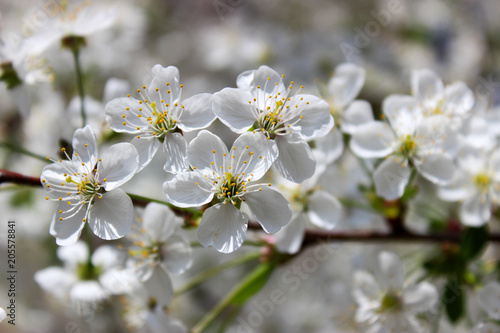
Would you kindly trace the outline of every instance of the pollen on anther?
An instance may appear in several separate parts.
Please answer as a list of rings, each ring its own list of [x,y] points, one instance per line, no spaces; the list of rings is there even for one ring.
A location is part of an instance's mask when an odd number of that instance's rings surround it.
[[[159,88],[156,88],[155,91],[159,91]]]
[[[49,200],[49,197],[45,197],[46,200]]]
[[[61,217],[60,216],[59,221],[62,221],[64,219]]]
[[[137,89],[137,92],[140,93],[140,89]]]
[[[127,93],[127,97],[130,97],[132,95],[128,94]]]

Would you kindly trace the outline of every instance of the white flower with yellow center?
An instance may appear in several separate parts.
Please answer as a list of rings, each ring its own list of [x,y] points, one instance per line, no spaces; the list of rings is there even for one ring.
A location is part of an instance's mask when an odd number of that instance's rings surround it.
[[[58,245],[70,245],[77,241],[86,221],[97,236],[103,239],[110,240],[122,237],[130,230],[133,220],[133,206],[130,198],[119,186],[131,179],[138,167],[138,153],[134,146],[128,143],[118,143],[107,149],[99,159],[96,138],[90,126],[76,130],[73,139],[73,156],[66,161],[60,160],[49,165],[44,168],[41,175],[41,181],[48,195],[47,200],[51,199],[59,203],[50,228],[50,232],[55,238]]]
[[[286,199],[277,191],[268,187],[272,184],[254,183],[264,176],[278,155],[276,144],[262,135],[249,132],[240,136],[229,150],[219,137],[207,131],[201,131],[195,139],[189,144],[188,155],[189,164],[194,171],[177,174],[172,180],[164,182],[164,191],[169,201],[179,207],[192,207],[204,205],[215,199],[217,203],[205,211],[200,225],[198,229],[198,239],[204,247],[213,246],[220,252],[227,253],[232,252],[241,246],[246,236],[248,216],[239,209],[243,202],[247,204],[250,211],[266,232],[273,234],[290,221],[291,215],[291,209]]]
[[[329,106],[325,101],[315,96],[307,94],[299,94],[300,90],[293,93],[293,80],[287,88],[283,82],[283,77],[267,66],[262,66],[257,70],[246,71],[238,76],[237,83],[238,88],[226,88],[214,95],[214,112],[221,121],[237,133],[242,133],[252,128],[257,132],[261,132],[268,138],[275,140],[279,150],[279,155],[275,164],[281,174],[288,180],[299,183],[312,176],[314,172],[316,162],[309,146],[306,141],[326,135],[332,128],[334,123]]]
[[[179,81],[179,70],[173,66],[165,68],[160,65],[155,65],[152,70],[154,77],[149,87],[144,86],[136,91],[141,96],[140,100],[130,97],[114,99],[106,105],[106,119],[109,125],[114,131],[129,133],[137,135],[131,142],[137,149],[140,156],[140,170],[146,166],[152,159],[161,143],[166,156],[165,171],[174,173],[186,171],[188,167],[186,162],[187,142],[181,133],[207,127],[215,118],[212,109],[212,95],[205,93],[193,96],[181,102],[183,85]]]
[[[378,195],[388,200],[393,200],[401,197],[410,178],[411,170],[411,165],[415,166],[419,173],[433,183],[442,185],[451,182],[455,168],[451,155],[445,149],[456,144],[456,137],[450,131],[446,117],[442,115],[435,115],[431,117],[423,117],[422,111],[418,106],[418,101],[411,96],[399,95],[391,95],[383,101],[383,111],[388,122],[382,121],[372,121],[359,126],[352,136],[350,143],[350,147],[354,153],[363,158],[387,157],[377,168],[374,173],[374,179],[376,190]]]
[[[441,187],[438,191],[439,197],[444,200],[453,201],[462,200],[459,213],[461,222],[466,225],[475,227],[484,225],[490,220],[492,205],[497,205],[500,197],[500,148],[493,151],[483,151],[469,145],[470,146],[463,146],[457,155],[457,160],[458,170],[452,182],[446,186]]]

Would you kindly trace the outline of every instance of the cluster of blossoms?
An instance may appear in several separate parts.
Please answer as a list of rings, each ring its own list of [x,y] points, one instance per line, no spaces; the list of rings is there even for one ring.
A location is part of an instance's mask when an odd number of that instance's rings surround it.
[[[112,295],[131,294],[128,323],[135,328],[154,324],[183,332],[186,328],[164,314],[175,293],[170,276],[183,273],[192,266],[191,247],[183,234],[183,227],[197,226],[198,243],[224,253],[234,252],[244,244],[250,219],[257,221],[266,233],[276,234],[275,238],[266,238],[264,243],[282,253],[294,254],[300,251],[308,224],[327,230],[367,229],[386,231],[387,226],[377,210],[364,211],[358,207],[343,207],[341,199],[372,207],[382,200],[389,204],[402,198],[409,188],[421,184],[434,186],[435,195],[446,201],[459,201],[458,218],[466,226],[483,226],[491,217],[491,207],[497,205],[500,188],[500,151],[495,133],[481,116],[473,113],[474,95],[462,81],[445,87],[439,76],[428,70],[414,71],[411,79],[412,95],[391,95],[383,100],[381,118],[376,119],[369,102],[356,100],[365,80],[365,70],[353,64],[341,64],[322,91],[325,99],[303,92],[266,65],[237,77],[237,88],[226,88],[214,94],[203,93],[184,99],[178,69],[154,65],[152,81],[137,90],[137,99],[130,95],[110,100],[105,107],[106,122],[115,132],[132,134],[130,143],[116,143],[99,155],[96,135],[90,125],[74,132],[72,152],[67,161],[58,160],[44,168],[40,179],[50,199],[59,202],[50,230],[59,245],[82,246],[78,241],[86,222],[98,237],[111,241],[127,235],[128,260],[122,259],[120,264],[98,261],[99,253],[109,249],[101,247],[90,257],[82,247],[77,255],[58,254],[66,268],[48,268],[37,273],[36,280],[47,291],[56,283],[65,286],[56,297],[88,302],[102,302]],[[381,251],[375,277],[364,271],[355,272],[353,296],[358,306],[354,321],[371,332],[419,332],[423,329],[415,313],[434,311],[437,300],[437,289],[427,281],[406,287],[401,260],[394,254]],[[161,144],[163,148],[165,179],[162,192],[174,210],[153,202],[141,213],[136,210],[128,194],[119,187],[151,163]],[[217,119],[238,135],[230,147],[208,127]],[[184,220],[175,213],[195,209],[202,218]],[[194,131],[193,139],[184,135]]]

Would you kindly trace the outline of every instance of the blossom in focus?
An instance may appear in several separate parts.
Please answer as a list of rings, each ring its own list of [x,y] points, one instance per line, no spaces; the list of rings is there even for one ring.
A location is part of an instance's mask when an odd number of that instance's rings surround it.
[[[175,173],[186,171],[188,167],[186,160],[187,152],[187,142],[182,133],[207,127],[215,118],[212,109],[212,95],[207,93],[198,94],[183,101],[181,99],[183,86],[180,81],[178,68],[171,66],[165,68],[160,65],[155,65],[152,70],[154,77],[149,87],[143,86],[142,89],[137,89],[140,99],[136,99],[130,96],[112,100],[106,106],[106,119],[109,125],[114,131],[137,135],[131,142],[137,149],[140,157],[140,170],[150,162],[161,144],[167,159],[163,169],[168,172]]]
[[[237,88],[226,88],[214,95],[214,112],[221,121],[235,132],[242,133],[252,128],[254,132],[262,132],[266,137],[275,141],[279,150],[279,154],[275,164],[281,175],[292,182],[299,183],[312,176],[315,169],[316,162],[309,146],[306,141],[324,136],[332,129],[334,122],[329,110],[328,104],[323,100],[315,96],[307,94],[300,94],[300,90],[293,92],[293,81],[286,87],[281,76],[267,66],[262,66],[257,70],[246,71],[237,77]]]
[[[353,295],[358,306],[355,317],[357,323],[365,323],[368,327],[368,332],[423,332],[422,328],[416,317],[416,314],[431,310],[438,300],[438,292],[432,284],[424,282],[408,287],[404,286],[404,271],[403,264],[396,254],[388,252],[381,252],[378,257],[378,261],[375,267],[375,276],[365,271],[357,271],[354,275],[354,284]]]
[[[205,211],[197,232],[200,243],[206,247],[213,246],[220,252],[229,253],[234,251],[241,246],[246,236],[248,216],[239,209],[242,203],[246,204],[252,214],[267,233],[274,233],[289,222],[291,217],[290,205],[280,192],[270,188],[271,184],[255,183],[262,178],[275,160],[278,154],[276,144],[259,133],[248,132],[240,136],[229,150],[219,137],[207,131],[201,131],[195,139],[189,144],[188,155],[189,164],[194,171],[177,174],[172,180],[164,182],[164,192],[171,203],[179,207],[194,207],[204,205],[215,199],[217,203]]]
[[[60,160],[43,168],[40,178],[44,188],[48,195],[45,199],[59,202],[51,224],[50,232],[56,239],[57,245],[68,245],[73,244],[77,241],[87,221],[95,235],[103,239],[110,240],[122,237],[129,231],[132,225],[134,215],[132,202],[128,195],[119,187],[130,179],[136,173],[138,166],[138,153],[134,146],[128,143],[119,143],[110,147],[99,157],[96,137],[91,127],[87,125],[85,128],[76,130],[73,137],[73,155],[65,161]]]

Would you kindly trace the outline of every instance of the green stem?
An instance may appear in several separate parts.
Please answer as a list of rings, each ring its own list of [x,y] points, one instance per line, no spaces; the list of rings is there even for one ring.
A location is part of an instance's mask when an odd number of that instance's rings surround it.
[[[29,151],[21,147],[20,147],[8,142],[1,142],[0,145],[1,148],[5,148],[17,153],[27,155],[43,161],[47,163],[53,163],[45,157]]]
[[[374,211],[373,208],[368,205],[361,203],[351,199],[342,198],[338,198],[338,199],[344,207],[355,208],[357,208],[362,209],[366,211],[372,212]]]
[[[182,294],[193,289],[207,280],[217,275],[227,269],[259,258],[261,254],[260,251],[254,251],[241,256],[234,259],[226,262],[218,266],[216,266],[203,272],[186,284],[175,291],[175,295],[177,296]]]
[[[174,205],[165,201],[160,200],[146,197],[134,194],[128,193],[127,194],[131,199],[139,201],[148,202],[153,202],[165,205],[177,210],[179,210],[187,212],[195,216],[202,216],[203,214],[204,213],[194,208],[181,208],[177,207]]]
[[[216,304],[214,308],[208,313],[192,328],[191,333],[200,333],[206,329],[217,317],[222,311],[233,303],[234,303],[236,298],[240,295],[242,291],[248,288],[260,277],[267,272],[272,268],[269,263],[265,263],[260,265],[255,269],[242,281],[231,290],[220,302]],[[239,305],[237,302],[235,305]]]
[[[84,94],[83,77],[81,69],[81,67],[79,59],[79,50],[76,46],[75,48],[72,48],[72,52],[74,60],[76,73],[77,84],[80,100],[80,104],[81,114],[83,125],[82,127],[85,127],[86,123],[86,116],[84,102]]]

